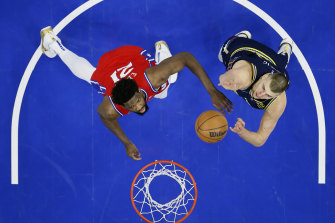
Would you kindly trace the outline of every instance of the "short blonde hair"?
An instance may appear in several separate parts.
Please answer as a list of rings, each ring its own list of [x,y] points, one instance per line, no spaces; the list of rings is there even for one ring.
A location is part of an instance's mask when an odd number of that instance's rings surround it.
[[[271,75],[270,74],[271,79],[270,88],[271,91],[275,93],[281,93],[285,91],[288,87],[289,86],[289,82],[287,78],[281,73],[275,73]]]

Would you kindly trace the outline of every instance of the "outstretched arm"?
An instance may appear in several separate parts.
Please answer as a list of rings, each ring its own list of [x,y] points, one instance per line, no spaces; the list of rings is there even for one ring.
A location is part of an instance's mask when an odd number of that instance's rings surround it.
[[[210,95],[214,106],[224,114],[224,109],[230,113],[232,109],[232,104],[230,100],[223,94],[219,91],[218,91],[210,80],[207,74],[201,65],[194,56],[190,53],[186,52],[182,52],[164,60],[158,65],[154,67],[147,69],[147,73],[150,80],[154,87],[158,88],[168,80],[169,76],[182,70],[185,66],[189,68],[191,72],[195,74],[200,80]]]
[[[101,119],[101,120],[106,127],[116,135],[125,146],[127,155],[133,159],[136,160],[141,160],[140,154],[138,150],[134,144],[130,141],[123,131],[119,124],[117,120],[120,116],[115,110],[111,104],[107,96],[105,96],[102,103],[98,106],[97,110]]]
[[[253,132],[246,129],[245,126],[245,122],[240,118],[238,118],[238,120],[235,125],[234,128],[230,127],[230,130],[237,134],[243,139],[249,143],[257,147],[261,147],[267,140],[270,135],[274,129],[278,121],[285,109],[286,103],[286,97],[285,92],[278,96],[277,100],[273,102],[270,107],[266,110],[261,120],[261,122],[259,128],[257,132]]]

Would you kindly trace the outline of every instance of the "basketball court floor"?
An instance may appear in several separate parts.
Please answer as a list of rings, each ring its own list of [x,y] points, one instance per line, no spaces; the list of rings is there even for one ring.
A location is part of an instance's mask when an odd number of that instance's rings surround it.
[[[335,102],[332,91],[335,80],[335,68],[333,60],[335,27],[333,1],[275,0],[271,1],[217,0],[107,0],[103,1],[67,0],[31,1],[13,0],[2,2],[0,11],[1,45],[0,56],[1,90],[0,209],[0,222],[9,223],[69,222],[92,223],[126,223],[145,222],[134,209],[131,197],[131,185],[138,172],[147,165],[158,160],[174,161],[187,169],[194,179],[197,189],[196,203],[191,214],[183,221],[189,223],[298,223],[331,223],[335,221],[335,176],[334,151],[335,145],[334,116]],[[39,30],[49,25],[56,27],[64,45],[96,66],[101,54],[123,45],[136,45],[154,53],[154,42],[165,39],[173,54],[185,51],[192,53],[204,67],[214,84],[218,85],[218,77],[226,68],[217,59],[218,50],[227,38],[242,30],[249,30],[255,39],[277,50],[283,35],[289,35],[296,44],[288,69],[292,83],[287,91],[288,104],[285,111],[264,147],[255,148],[230,131],[220,143],[208,144],[199,139],[194,130],[195,119],[205,110],[214,110],[209,96],[199,80],[187,68],[180,72],[177,82],[170,87],[167,98],[163,100],[153,99],[148,103],[150,110],[143,117],[133,114],[120,118],[119,122],[126,134],[141,151],[142,161],[134,161],[127,156],[123,145],[101,122],[96,109],[103,99],[91,86],[75,77],[59,58],[49,59],[37,50],[40,43]],[[234,103],[234,111],[226,117],[231,127],[239,116],[246,122],[246,129],[257,131],[263,112],[253,109],[244,101],[232,92],[219,88]],[[179,177],[171,178],[166,174],[151,181],[152,200],[166,204],[180,195],[185,190],[178,183],[194,181],[178,181]],[[18,182],[13,182],[12,161],[13,153],[18,155]],[[81,11],[76,16],[66,17],[79,7]],[[168,217],[158,222],[174,222]],[[190,195],[189,203],[193,204],[195,195]],[[18,153],[14,152],[17,141]]]

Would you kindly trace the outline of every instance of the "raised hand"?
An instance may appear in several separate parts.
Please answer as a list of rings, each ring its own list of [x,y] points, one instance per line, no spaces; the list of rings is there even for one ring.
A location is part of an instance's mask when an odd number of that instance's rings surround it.
[[[235,124],[234,128],[230,127],[230,130],[235,133],[238,134],[242,134],[245,130],[246,132],[245,126],[245,122],[240,118],[238,118],[236,123]]]
[[[125,146],[127,155],[134,160],[140,160],[142,159],[139,152],[137,148],[134,144],[128,144],[126,145]]]
[[[226,80],[224,77],[224,75],[221,75],[219,78],[219,82],[218,86],[222,86],[224,88],[228,90],[233,90],[235,91],[241,88],[242,85],[239,82],[238,84],[235,80],[229,79],[231,80]]]
[[[211,94],[211,98],[213,106],[218,109],[218,110],[224,114],[226,114],[225,111],[226,110],[229,114],[233,110],[232,105],[233,105],[231,101],[221,92],[217,90],[215,90],[214,93]]]

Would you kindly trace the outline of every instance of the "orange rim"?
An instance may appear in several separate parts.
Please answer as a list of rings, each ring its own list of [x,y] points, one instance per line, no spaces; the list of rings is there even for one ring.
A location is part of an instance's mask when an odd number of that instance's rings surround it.
[[[161,161],[156,161],[148,164],[141,169],[137,174],[134,179],[131,186],[131,194],[130,192],[132,204],[135,210],[140,217],[144,220],[149,223],[154,223],[144,217],[138,210],[134,202],[133,197],[133,191],[134,185],[138,177],[142,172],[144,170],[150,166],[154,165],[158,163],[170,163],[175,165],[183,169],[190,177],[193,183],[195,192],[195,195],[193,204],[190,210],[183,218],[176,222],[177,223],[179,223],[185,220],[192,212],[195,206],[197,199],[197,187],[193,177],[189,171],[186,168],[179,164],[175,162],[166,160],[159,160]]]

